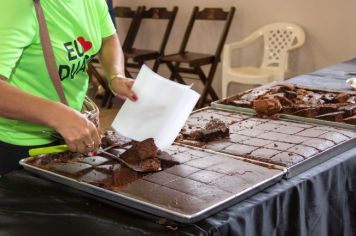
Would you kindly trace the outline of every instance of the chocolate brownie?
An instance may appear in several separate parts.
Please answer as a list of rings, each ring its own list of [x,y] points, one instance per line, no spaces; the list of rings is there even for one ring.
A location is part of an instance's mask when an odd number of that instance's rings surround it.
[[[343,111],[337,111],[339,112],[328,113],[316,116],[315,118],[329,121],[340,122],[344,121],[344,116],[345,112]]]
[[[300,88],[297,86],[290,84],[278,84],[267,88],[257,88],[249,91],[234,95],[229,98],[221,100],[219,103],[241,107],[245,107],[250,103],[250,108],[255,109],[256,113],[261,116],[271,116],[277,113],[282,113],[311,118],[322,119],[337,122],[347,122],[356,125],[353,119],[347,120],[348,117],[353,117],[356,113],[356,95],[354,94],[343,92],[331,92],[315,89]]]
[[[355,132],[330,127],[286,121],[265,119],[248,117],[231,125],[226,125],[232,133],[229,139],[224,139],[211,142],[201,146],[202,148],[243,158],[252,159],[289,167],[306,158],[311,158],[319,153],[333,147],[337,144],[348,140],[356,134]],[[190,162],[188,157],[184,157],[182,163],[189,165],[191,163],[206,167],[212,163],[201,163],[201,159]],[[214,109],[208,109],[202,111],[196,112],[195,115],[203,114],[207,112],[211,113]],[[235,117],[232,111],[228,117]],[[309,93],[300,89],[299,93]],[[193,125],[192,129],[196,128]]]

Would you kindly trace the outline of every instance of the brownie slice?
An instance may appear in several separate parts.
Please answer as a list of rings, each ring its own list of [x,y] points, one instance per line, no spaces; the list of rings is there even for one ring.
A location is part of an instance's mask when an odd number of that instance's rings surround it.
[[[282,106],[279,100],[275,98],[271,99],[262,99],[256,100],[252,102],[252,107],[256,112],[258,115],[262,115],[262,116],[266,115],[267,116],[271,116],[281,111],[282,107]]]
[[[189,133],[182,133],[183,137],[183,139],[193,140],[203,142],[208,142],[216,140],[230,136],[229,135],[229,129],[225,123],[219,119],[215,118],[216,119],[211,119],[205,126],[203,129],[199,129],[191,132]]]
[[[292,114],[299,116],[310,118],[314,118],[314,117],[318,116],[318,109],[316,108],[306,108],[308,109],[303,109],[295,112]]]
[[[346,103],[350,97],[350,95],[346,93],[340,93],[334,98],[333,102],[338,103]]]
[[[337,112],[339,108],[339,105],[337,104],[324,104],[319,107],[319,115],[321,115],[329,113]]]
[[[157,158],[158,154],[158,149],[155,144],[153,138],[151,138],[144,140],[144,141],[133,144],[131,148],[129,148],[126,152],[122,153],[121,158],[122,158],[129,163],[137,166],[142,169],[146,172],[155,171],[159,171],[162,169],[160,160]]]
[[[356,115],[343,119],[343,121],[349,124],[356,125]]]
[[[339,108],[340,111],[344,111],[345,112],[345,116],[348,117],[355,115],[356,111],[356,104],[350,104],[352,105],[347,105],[340,107]]]
[[[342,111],[337,111],[339,112],[334,112],[321,115],[316,116],[315,118],[324,120],[337,122],[341,122],[343,121],[344,113],[346,112]]]
[[[155,158],[158,154],[158,149],[155,144],[153,138],[149,138],[141,142],[136,143],[130,148],[125,152],[120,157],[131,163],[135,163],[152,158]]]

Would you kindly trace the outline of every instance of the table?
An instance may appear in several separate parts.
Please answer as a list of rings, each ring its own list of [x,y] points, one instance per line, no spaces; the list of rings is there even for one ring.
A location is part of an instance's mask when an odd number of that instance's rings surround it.
[[[289,180],[283,180],[248,199],[195,224],[189,225],[176,225],[178,230],[172,230],[156,223],[157,219],[149,215],[138,215],[130,212],[126,209],[117,209],[108,204],[99,202],[86,194],[59,184],[39,178],[23,170],[13,172],[0,178],[0,235],[170,235],[320,235],[356,235],[356,147],[340,155]],[[337,89],[348,89],[344,83],[356,70],[356,60],[355,59],[311,73],[294,78],[289,81],[306,86],[313,86]]]

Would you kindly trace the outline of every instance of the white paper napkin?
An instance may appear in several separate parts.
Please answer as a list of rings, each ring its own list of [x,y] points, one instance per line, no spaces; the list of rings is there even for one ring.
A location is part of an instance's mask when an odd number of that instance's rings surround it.
[[[148,138],[154,138],[156,146],[161,149],[165,149],[171,145],[188,118],[198,100],[200,95],[188,86],[179,84],[160,76],[144,65],[140,70],[133,86],[133,91],[138,95],[138,101],[134,102],[127,99],[118,113],[112,124],[112,128],[122,135],[137,141],[141,141]]]

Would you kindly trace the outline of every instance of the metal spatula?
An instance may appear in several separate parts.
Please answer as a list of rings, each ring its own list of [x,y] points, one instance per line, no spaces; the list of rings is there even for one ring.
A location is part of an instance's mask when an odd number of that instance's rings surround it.
[[[129,168],[137,172],[143,172],[141,173],[148,172],[140,167],[141,166],[131,164],[125,161],[119,157],[111,153],[104,151],[104,149],[99,148],[98,152],[99,154],[102,153],[110,157],[111,158],[116,160],[122,163]]]
[[[41,148],[31,149],[29,150],[29,154],[32,158],[32,156],[37,156],[43,154],[51,154],[64,152],[69,150],[67,145],[56,145],[58,146],[53,146]],[[111,158],[116,160],[123,164],[129,168],[137,172],[148,172],[139,166],[131,164],[125,161],[119,157],[106,151],[106,150],[100,147],[98,151],[98,154],[102,153],[110,157]]]

